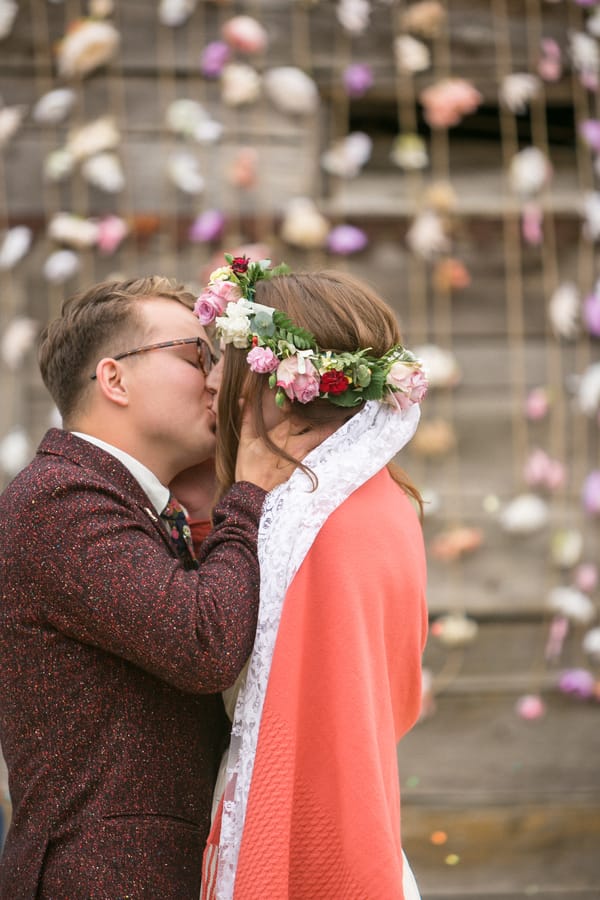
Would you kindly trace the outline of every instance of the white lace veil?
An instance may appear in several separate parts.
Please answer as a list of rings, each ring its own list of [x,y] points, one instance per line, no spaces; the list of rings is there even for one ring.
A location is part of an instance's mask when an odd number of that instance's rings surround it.
[[[313,491],[307,475],[297,468],[291,479],[267,495],[259,529],[258,548],[261,576],[260,601],[256,636],[245,685],[241,688],[236,705],[227,764],[227,786],[225,790],[217,873],[217,900],[233,900],[236,873],[264,701],[283,603],[288,588],[321,527],[331,513],[354,491],[385,466],[413,436],[419,421],[420,409],[417,403],[404,411],[389,404],[371,401],[359,412],[306,457],[305,463],[318,477],[318,487]]]

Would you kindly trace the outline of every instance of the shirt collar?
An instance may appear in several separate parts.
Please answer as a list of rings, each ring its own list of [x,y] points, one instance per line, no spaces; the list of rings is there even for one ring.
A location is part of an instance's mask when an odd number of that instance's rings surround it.
[[[74,435],[93,444],[118,459],[128,470],[136,480],[147,495],[156,511],[160,515],[169,501],[170,493],[169,489],[162,484],[154,473],[139,461],[124,451],[94,436],[79,432],[73,431]]]

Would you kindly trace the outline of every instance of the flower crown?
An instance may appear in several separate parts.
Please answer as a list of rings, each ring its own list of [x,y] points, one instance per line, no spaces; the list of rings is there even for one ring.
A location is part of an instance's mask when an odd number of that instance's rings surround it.
[[[422,400],[427,390],[427,381],[420,362],[411,352],[400,345],[393,347],[380,357],[369,356],[369,348],[351,353],[320,349],[313,334],[296,326],[283,312],[254,302],[257,281],[290,272],[286,264],[271,268],[270,259],[252,262],[245,257],[234,257],[225,253],[226,264],[211,273],[208,285],[196,302],[194,311],[203,326],[215,322],[218,335],[224,343],[242,349],[248,349],[247,360],[252,372],[269,374],[269,386],[277,389],[275,400],[282,406],[286,397],[306,404],[316,398],[323,398],[340,407],[353,407],[366,400],[390,401],[403,410]]]

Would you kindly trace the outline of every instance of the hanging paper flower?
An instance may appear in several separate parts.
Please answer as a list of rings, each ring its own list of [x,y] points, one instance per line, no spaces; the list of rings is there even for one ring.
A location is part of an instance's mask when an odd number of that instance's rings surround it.
[[[570,32],[570,51],[575,69],[579,74],[581,84],[590,91],[597,91],[599,86],[600,58],[600,51],[597,41],[589,35],[583,32]]]
[[[120,135],[113,116],[103,116],[69,132],[65,149],[78,161],[101,152],[115,149],[120,144]]]
[[[112,153],[100,153],[85,160],[82,165],[81,170],[83,177],[93,186],[108,193],[119,193],[125,186],[125,178],[122,166],[118,157]]]
[[[330,252],[339,255],[351,255],[364,249],[368,243],[368,239],[366,233],[361,229],[351,225],[341,225],[332,229],[328,236],[327,245]]]
[[[567,569],[571,568],[578,562],[581,557],[583,546],[583,536],[580,530],[574,529],[561,529],[552,534],[551,545],[551,555],[553,563],[560,568]]]
[[[372,149],[372,140],[365,132],[353,132],[332,145],[321,157],[321,165],[328,173],[342,178],[352,178],[357,176],[370,157]]]
[[[367,64],[355,63],[346,67],[343,76],[343,81],[344,87],[349,97],[354,98],[361,98],[371,88],[374,82],[374,78],[372,68]]]
[[[525,720],[531,721],[536,720],[544,716],[546,711],[546,707],[541,697],[536,694],[528,694],[520,697],[517,702],[515,708],[518,716]]]
[[[188,234],[189,239],[194,243],[202,243],[216,241],[222,236],[225,226],[225,216],[220,210],[212,209],[208,209],[199,215],[194,221],[190,227]]]
[[[447,530],[437,535],[429,544],[429,552],[432,557],[443,562],[451,562],[479,548],[483,542],[483,534],[481,529],[463,526],[459,526]]]
[[[308,115],[314,112],[319,104],[319,96],[316,84],[307,74],[297,67],[286,66],[270,69],[265,73],[263,82],[265,90],[270,100],[280,111],[290,115]]]
[[[31,229],[23,225],[10,228],[5,234],[0,246],[0,271],[10,270],[20,262],[30,249],[33,235]]]
[[[431,632],[444,646],[452,648],[462,647],[466,646],[474,641],[478,632],[478,625],[476,621],[461,613],[451,613],[440,617],[433,622],[431,626]]]
[[[188,20],[195,8],[196,4],[196,0],[160,0],[158,12],[158,17],[161,24],[170,27],[177,27],[183,24]]]
[[[547,415],[550,405],[550,397],[547,389],[543,387],[538,387],[532,389],[528,394],[526,399],[525,412],[528,419],[532,421],[537,421],[541,420]]]
[[[450,252],[450,243],[445,231],[444,223],[439,215],[432,210],[425,210],[416,217],[406,235],[406,241],[410,249],[419,256],[428,261],[440,254]]]
[[[108,22],[86,19],[80,19],[72,24],[57,48],[57,55],[58,67],[60,75],[67,78],[84,77],[99,67],[105,65],[114,55],[119,47],[120,37],[119,32]]]
[[[329,223],[321,214],[312,200],[308,198],[293,198],[287,205],[281,229],[281,237],[287,243],[305,249],[316,249],[324,246],[330,229]]]
[[[451,423],[441,418],[436,418],[420,422],[418,429],[410,444],[410,450],[417,455],[429,458],[437,458],[445,456],[456,447],[457,440],[456,431]]]
[[[582,490],[582,500],[583,506],[588,515],[595,517],[600,516],[600,470],[596,469],[591,471],[585,479]]]
[[[560,47],[556,41],[550,38],[542,38],[540,45],[540,57],[537,68],[538,73],[543,80],[549,82],[556,82],[562,77],[562,52]]]
[[[584,219],[583,232],[585,237],[590,241],[594,242],[600,239],[600,192],[587,192],[584,196]]]
[[[417,34],[427,39],[436,38],[442,31],[443,27],[446,23],[447,14],[443,4],[437,0],[421,0],[408,6],[402,14],[400,20],[400,27],[404,30]]]
[[[113,14],[114,10],[114,4],[113,0],[89,0],[89,8],[90,16],[95,19],[103,19]]]
[[[73,172],[76,162],[75,158],[69,150],[65,149],[58,149],[50,153],[45,159],[43,172],[46,179],[53,182],[59,182],[65,179]]]
[[[500,514],[499,521],[503,530],[510,534],[521,535],[531,534],[543,528],[548,523],[549,513],[547,503],[541,498],[534,494],[525,493],[518,496],[506,505]]]
[[[71,89],[67,88],[59,88],[50,91],[39,98],[34,107],[32,113],[33,119],[40,124],[52,125],[57,124],[64,120],[71,111],[74,105],[76,98],[75,92]]]
[[[578,131],[583,140],[592,151],[596,153],[600,153],[600,119],[586,119],[579,123]]]
[[[558,688],[563,693],[572,695],[582,699],[588,699],[595,695],[595,679],[591,672],[587,670],[579,668],[565,670],[560,676],[558,682]]]
[[[242,53],[251,54],[261,53],[266,50],[268,42],[268,36],[264,27],[255,19],[247,15],[237,15],[225,22],[221,30],[222,37],[229,46]]]
[[[598,408],[600,401],[600,363],[595,363],[588,367],[584,372],[579,381],[577,396],[580,410],[590,417],[595,414]]]
[[[534,201],[528,201],[523,204],[521,226],[522,236],[526,243],[532,246],[539,246],[543,240],[543,213],[542,208],[538,202]]]
[[[202,104],[188,98],[181,98],[169,104],[166,114],[166,123],[169,130],[183,137],[194,139],[201,143],[209,144],[213,143],[221,137],[223,129],[222,125],[213,119]]]
[[[456,192],[449,181],[439,180],[431,183],[425,190],[423,200],[424,204],[438,213],[446,215],[451,213],[456,210],[458,200]]]
[[[167,163],[167,174],[172,183],[180,190],[184,193],[191,195],[198,195],[205,189],[205,180],[201,173],[199,163],[195,156],[185,151],[181,151],[172,154]]]
[[[542,151],[535,147],[527,147],[514,155],[511,161],[509,172],[509,180],[511,188],[517,195],[525,199],[535,196],[549,183],[552,173],[552,169],[548,160]]]
[[[48,281],[55,284],[62,284],[78,272],[81,264],[79,258],[75,252],[71,250],[59,250],[51,254],[46,260],[43,267],[43,274]]]
[[[521,114],[525,113],[530,102],[539,95],[541,88],[540,79],[536,76],[529,73],[514,73],[504,77],[501,84],[499,93],[501,102],[512,112],[516,114]]]
[[[102,218],[98,222],[98,228],[97,245],[100,252],[105,255],[110,255],[116,251],[126,237],[129,231],[129,227],[125,221],[120,217],[114,215],[110,215]]]
[[[259,161],[257,148],[253,147],[242,147],[237,150],[232,161],[227,170],[227,179],[233,186],[246,191],[256,185],[258,177],[258,165]]]
[[[425,71],[431,66],[431,53],[426,44],[408,35],[399,35],[394,42],[394,54],[396,66],[398,72],[408,74],[414,74]]]
[[[97,243],[98,231],[97,221],[80,217],[73,214],[60,212],[55,214],[48,224],[47,232],[50,239],[76,249],[82,249],[92,247]]]
[[[600,662],[600,627],[595,627],[587,632],[583,640],[582,644],[584,652],[590,656],[595,662]]]
[[[470,82],[462,78],[446,78],[422,90],[419,95],[419,99],[424,108],[424,116],[429,125],[433,128],[448,128],[460,123],[463,117],[476,111],[479,106],[483,101],[483,97]]]
[[[598,567],[593,563],[581,563],[575,570],[573,574],[573,580],[576,587],[581,591],[587,594],[592,593],[596,588],[598,584]]]
[[[206,45],[202,52],[200,62],[200,70],[205,77],[211,79],[218,78],[221,74],[225,65],[228,63],[231,57],[231,48],[223,41],[213,41]]]
[[[592,35],[597,38],[600,38],[600,7],[597,7],[591,14],[587,19],[586,24],[586,30]]]
[[[551,491],[563,487],[565,480],[565,469],[563,464],[559,460],[553,459],[541,449],[537,448],[531,452],[525,464],[524,471],[524,477],[526,482],[529,487],[545,488]]]
[[[35,319],[25,316],[18,316],[11,321],[2,336],[0,344],[0,354],[5,365],[12,371],[16,371],[27,353],[33,346],[39,330],[39,323]]]
[[[0,41],[10,34],[18,11],[18,4],[13,0],[0,0]]]
[[[565,640],[569,632],[570,626],[569,619],[561,615],[555,615],[550,624],[548,636],[544,653],[545,659],[550,662],[557,662],[561,656]]]
[[[336,11],[339,22],[346,30],[355,35],[360,35],[365,31],[369,23],[371,8],[369,0],[338,0]]]
[[[255,102],[260,95],[261,85],[260,75],[250,66],[242,63],[229,63],[223,69],[221,76],[221,89],[222,99],[226,106],[237,107]]]
[[[12,139],[19,129],[26,112],[26,106],[6,106],[0,109],[0,148],[6,145]]]
[[[423,169],[428,165],[429,159],[425,142],[418,134],[405,133],[397,136],[394,141],[390,155],[392,162],[396,165],[409,171]]]
[[[576,337],[579,331],[579,318],[580,300],[579,293],[575,285],[570,283],[564,283],[557,288],[550,299],[549,308],[549,316],[552,329],[557,336],[569,339]]]
[[[454,387],[460,380],[461,374],[456,358],[450,351],[433,344],[424,344],[414,349],[415,356],[421,361],[423,369],[427,377],[430,388],[437,388]]]
[[[547,603],[549,608],[554,612],[566,617],[573,622],[585,625],[592,621],[595,615],[594,605],[588,596],[574,587],[564,586],[560,586],[551,590],[548,596]]]
[[[442,293],[448,293],[452,291],[461,290],[469,286],[471,281],[469,272],[464,264],[458,259],[452,257],[448,257],[436,263],[434,269],[432,278],[433,284],[436,290]]]
[[[0,468],[8,477],[13,478],[28,463],[31,456],[31,448],[29,440],[24,429],[20,427],[16,427],[6,435],[0,442]]]
[[[593,337],[600,337],[600,279],[596,283],[592,292],[585,297],[583,305],[583,320],[586,328]]]

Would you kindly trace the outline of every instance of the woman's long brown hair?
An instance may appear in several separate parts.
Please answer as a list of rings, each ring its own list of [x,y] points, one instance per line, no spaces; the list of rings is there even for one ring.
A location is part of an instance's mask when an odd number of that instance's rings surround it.
[[[402,342],[399,327],[392,310],[366,283],[345,273],[334,271],[324,271],[317,273],[303,273],[278,276],[258,282],[255,301],[286,313],[296,326],[306,329],[313,334],[320,348],[344,352],[353,352],[371,347],[370,355],[381,356],[392,347]],[[267,376],[250,372],[246,359],[247,351],[233,348],[230,344],[226,351],[222,383],[219,398],[216,466],[220,496],[235,482],[235,469],[241,422],[240,397],[250,406],[258,434],[274,453],[292,462],[298,462],[274,445],[269,439],[263,417],[263,393],[269,390]],[[293,403],[294,416],[307,424],[342,423],[361,408],[340,408],[323,399],[318,399],[307,404]],[[398,465],[390,464],[389,469],[393,478],[416,502],[422,512],[422,500],[419,492]]]

